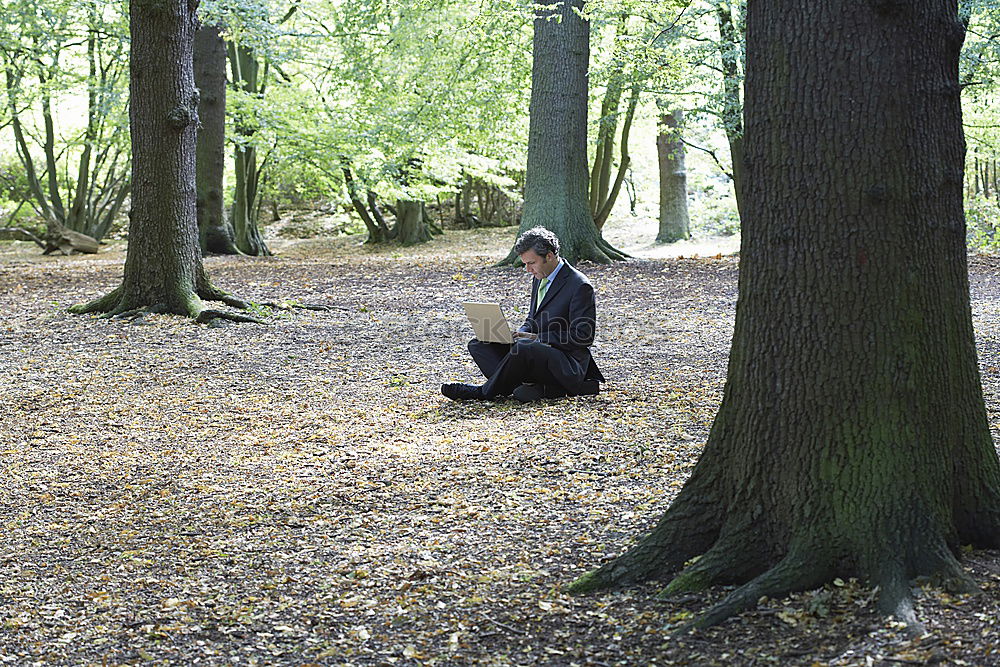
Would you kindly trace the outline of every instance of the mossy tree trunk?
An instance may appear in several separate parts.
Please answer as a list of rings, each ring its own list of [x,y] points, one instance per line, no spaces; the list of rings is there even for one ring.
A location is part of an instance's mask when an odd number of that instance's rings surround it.
[[[72,308],[74,312],[105,312],[116,314],[147,311],[187,315],[204,320],[216,316],[242,320],[250,318],[205,310],[201,299],[214,299],[238,306],[247,305],[213,287],[206,277],[201,258],[196,220],[195,153],[199,102],[193,75],[193,40],[197,21],[194,14],[198,4],[195,0],[132,0],[130,4],[130,32],[132,47],[130,58],[130,116],[133,190],[128,247],[122,284],[108,295],[90,303]]]
[[[236,119],[236,131],[240,136],[234,147],[234,165],[235,177],[232,219],[236,244],[242,253],[254,256],[268,256],[272,254],[261,234],[259,226],[260,197],[262,170],[258,163],[257,150],[251,139],[256,132],[253,119]],[[262,77],[261,65],[252,49],[246,46],[230,43],[227,47],[233,78],[233,85],[244,93],[263,98],[267,67]]]
[[[628,552],[574,583],[577,592],[650,579],[669,581],[664,594],[702,589],[713,584],[743,584],[697,622],[708,625],[754,605],[759,598],[817,586],[835,577],[858,576],[878,587],[881,608],[917,627],[907,580],[926,574],[962,591],[973,585],[956,560],[961,545],[1000,548],[1000,466],[990,433],[980,383],[971,317],[962,200],[963,142],[957,60],[964,36],[955,0],[851,2],[847,0],[779,1],[749,3],[746,96],[747,191],[735,331],[723,399],[702,456],[685,486],[651,533]]]
[[[683,123],[683,112],[678,108],[664,110],[660,117],[659,129],[656,141],[659,167],[660,200],[659,213],[659,229],[656,239],[657,243],[667,243],[690,238],[684,143],[681,139],[681,127]]]
[[[223,179],[225,164],[226,49],[218,26],[200,26],[196,32],[194,42],[194,68],[195,84],[200,93],[198,112],[200,124],[197,137],[196,154],[197,216],[200,244],[202,253],[239,254],[232,229],[224,218]]]
[[[529,110],[529,134],[524,203],[520,232],[536,226],[546,227],[560,238],[562,256],[572,263],[583,260],[605,263],[625,257],[601,238],[589,206],[587,143],[588,72],[589,64],[589,23],[581,16],[584,0],[568,0],[552,6],[540,6],[536,11],[533,41],[532,86]],[[511,252],[503,263],[515,263],[519,259]]]

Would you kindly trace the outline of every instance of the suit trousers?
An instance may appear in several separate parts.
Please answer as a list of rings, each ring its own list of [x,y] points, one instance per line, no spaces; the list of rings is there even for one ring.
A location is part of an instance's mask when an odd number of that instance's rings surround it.
[[[567,391],[558,371],[565,363],[565,354],[552,346],[541,343],[536,340],[516,340],[514,344],[490,343],[473,339],[468,346],[470,354],[488,380],[482,387],[482,393],[486,399],[510,395],[521,383],[535,383],[545,385],[545,397],[554,398],[567,395]]]

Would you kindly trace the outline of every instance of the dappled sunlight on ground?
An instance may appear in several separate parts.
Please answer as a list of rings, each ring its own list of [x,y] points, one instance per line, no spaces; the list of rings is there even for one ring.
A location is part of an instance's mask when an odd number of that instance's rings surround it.
[[[721,396],[735,305],[738,262],[720,243],[664,246],[688,259],[653,259],[585,268],[597,289],[599,330],[594,354],[608,380],[599,396],[533,403],[450,403],[439,394],[440,382],[478,379],[464,346],[471,333],[458,302],[471,293],[523,311],[530,279],[519,269],[490,267],[507,253],[514,228],[451,232],[417,248],[365,247],[361,237],[272,241],[273,258],[209,257],[205,263],[214,283],[256,303],[294,301],[329,305],[329,312],[263,310],[269,324],[206,326],[159,314],[132,322],[67,315],[64,308],[112,289],[121,278],[124,245],[116,242],[95,256],[43,257],[30,247],[0,243],[0,428],[5,475],[0,497],[0,657],[11,664],[222,664],[441,665],[698,664],[856,665],[946,659],[974,664],[995,647],[1000,575],[994,554],[971,554],[968,561],[987,593],[976,598],[949,596],[929,587],[917,600],[931,634],[913,641],[873,611],[870,591],[854,581],[761,604],[761,610],[692,636],[670,637],[671,630],[727,593],[725,588],[672,600],[656,600],[657,584],[604,595],[570,597],[562,586],[626,548],[656,520],[684,482],[701,451]],[[1000,260],[977,257],[972,263],[973,302],[987,404],[994,431],[1000,426]],[[661,249],[637,241],[634,254]]]

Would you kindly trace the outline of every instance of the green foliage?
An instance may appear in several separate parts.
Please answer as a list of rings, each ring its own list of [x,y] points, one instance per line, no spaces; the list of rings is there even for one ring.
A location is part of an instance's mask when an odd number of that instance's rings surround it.
[[[26,190],[20,193],[50,224],[61,225],[99,238],[111,229],[128,188],[127,76],[128,66],[128,34],[127,5],[122,2],[39,2],[32,0],[5,3],[0,19],[0,52],[3,62],[6,91],[3,108],[10,131],[7,151],[17,154],[25,175]]]
[[[695,237],[732,236],[740,231],[740,219],[735,200],[731,193],[732,185],[727,181],[717,177],[693,186],[695,197],[690,206],[690,213],[692,233]]]
[[[230,142],[255,148],[265,174],[261,182],[262,200],[289,206],[343,200],[343,167],[349,165],[362,192],[373,190],[383,202],[401,198],[429,201],[451,195],[468,182],[486,184],[517,200],[527,144],[533,5],[516,0],[467,3],[456,0],[202,0],[198,13],[205,23],[222,25],[226,38],[251,50],[261,65],[258,91],[229,90]],[[55,179],[65,206],[75,191],[81,155],[87,146],[106,157],[91,177],[104,184],[128,172],[127,98],[128,17],[126,1],[14,0],[5,4],[0,20],[0,44],[8,95],[0,109],[0,121],[9,123],[15,111],[23,121],[41,188],[47,190],[41,105],[47,97],[55,111]],[[620,122],[625,100],[602,119],[599,111],[610,85],[641,87],[645,109],[654,101],[683,108],[690,127],[702,128],[712,119],[715,134],[685,129],[685,139],[715,152],[719,172],[731,171],[726,144],[717,140],[738,118],[720,75],[725,57],[735,60],[742,75],[745,0],[588,0],[585,14],[592,24],[591,136],[596,138],[601,121]],[[1000,4],[995,0],[961,0],[961,10],[969,29],[962,55],[963,103],[970,157],[992,160],[1000,157],[997,106],[1000,65]],[[731,234],[739,229],[728,185],[710,178],[694,178],[692,222],[697,233]],[[1,197],[8,215],[19,201],[29,199],[40,214],[44,212],[22,169],[4,169]],[[992,204],[974,199],[969,204],[970,242],[979,247],[993,242]],[[87,66],[86,35],[100,34],[97,76]],[[719,15],[728,8],[736,34],[727,39],[720,32]],[[81,120],[90,114],[99,121],[89,134]],[[15,155],[15,146],[7,129],[4,154]],[[632,163],[634,169],[652,171],[656,165]]]
[[[312,160],[327,165],[331,174],[342,165],[351,167],[364,186],[388,198],[429,199],[441,192],[455,191],[467,170],[487,173],[508,185],[504,171],[521,165],[526,144],[530,46],[530,26],[521,9],[503,3],[478,8],[447,0],[409,4],[371,0],[360,2],[325,1],[302,13],[301,33],[313,35],[309,56],[301,61],[296,79],[303,94],[311,93],[319,118],[301,139],[300,148],[323,151]],[[322,6],[323,21],[316,20],[315,7]]]
[[[970,248],[981,252],[1000,252],[1000,205],[996,199],[992,199],[981,196],[971,196],[966,198],[965,207],[967,234],[967,241]]]

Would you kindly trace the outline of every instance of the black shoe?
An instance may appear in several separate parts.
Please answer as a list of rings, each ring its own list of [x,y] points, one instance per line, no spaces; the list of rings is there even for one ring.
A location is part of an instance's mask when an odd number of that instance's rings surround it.
[[[458,401],[463,400],[482,400],[483,397],[480,386],[462,383],[448,383],[441,386],[441,393],[449,399]]]
[[[533,402],[541,399],[544,395],[544,385],[526,383],[520,385],[513,390],[513,397],[521,403]]]

